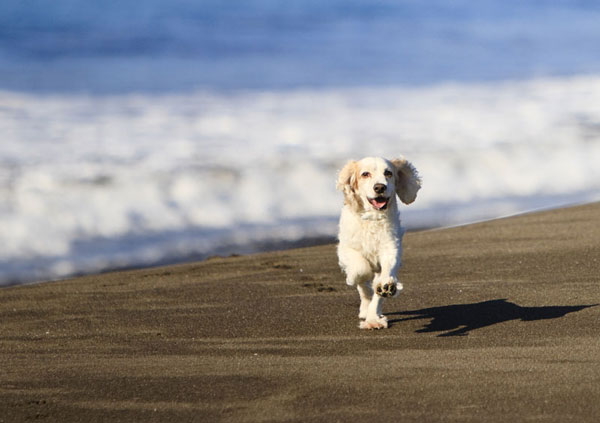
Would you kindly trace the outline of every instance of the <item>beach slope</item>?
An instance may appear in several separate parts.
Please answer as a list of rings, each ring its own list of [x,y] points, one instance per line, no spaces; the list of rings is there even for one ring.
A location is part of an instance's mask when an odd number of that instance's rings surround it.
[[[333,245],[246,256],[210,259],[199,263],[105,274],[0,290],[0,422],[32,421],[220,421],[243,422],[266,421],[330,422],[375,421],[385,422],[470,421],[503,422],[509,421],[596,422],[600,412],[600,203],[524,215],[449,229],[410,233],[404,239],[404,265],[400,277],[405,289],[398,298],[385,302],[384,311],[392,324],[388,330],[364,331],[358,329],[358,295],[339,271]]]

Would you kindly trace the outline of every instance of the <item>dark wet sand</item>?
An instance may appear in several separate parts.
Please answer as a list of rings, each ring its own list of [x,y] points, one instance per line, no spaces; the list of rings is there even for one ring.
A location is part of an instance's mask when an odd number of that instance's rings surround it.
[[[84,277],[68,281],[0,289],[0,422],[43,421],[59,422],[132,421],[183,422],[192,421],[405,422],[458,421],[512,422],[595,422],[600,420],[600,295],[600,203],[455,228],[407,234],[404,245],[403,293],[383,306],[392,323],[390,330],[362,331],[357,328],[358,294],[346,285],[338,268],[333,245],[249,256],[213,259],[200,263]]]

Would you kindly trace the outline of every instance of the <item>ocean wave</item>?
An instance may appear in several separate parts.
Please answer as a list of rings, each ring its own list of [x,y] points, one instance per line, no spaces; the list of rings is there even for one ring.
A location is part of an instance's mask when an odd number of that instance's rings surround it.
[[[479,84],[444,84],[418,88],[401,86],[223,93],[200,91],[183,94],[45,95],[0,91],[0,129],[6,137],[0,148],[0,283],[62,277],[76,273],[239,251],[252,251],[265,243],[335,236],[337,216],[342,203],[341,194],[335,191],[336,173],[347,160],[368,155],[405,156],[420,170],[425,184],[416,203],[403,209],[404,224],[410,228],[458,224],[541,207],[598,199],[600,186],[600,79],[599,75]]]

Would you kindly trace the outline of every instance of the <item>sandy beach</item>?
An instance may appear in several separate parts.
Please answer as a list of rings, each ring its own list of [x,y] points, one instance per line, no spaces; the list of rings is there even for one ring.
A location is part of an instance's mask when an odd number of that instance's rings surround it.
[[[337,264],[334,245],[207,260],[190,264],[97,275],[56,282],[0,289],[0,422],[49,421],[259,422],[264,421],[328,422],[378,421],[382,422],[487,421],[596,422],[600,412],[600,203],[536,213],[448,229],[409,233],[404,238],[403,293],[383,306],[392,326],[388,330],[362,331],[358,329],[358,294],[346,285]]]

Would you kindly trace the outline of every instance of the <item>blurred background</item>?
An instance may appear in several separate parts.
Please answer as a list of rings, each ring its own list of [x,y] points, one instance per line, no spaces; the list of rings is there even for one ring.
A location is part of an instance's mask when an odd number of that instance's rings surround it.
[[[343,195],[335,191],[336,174],[346,161],[370,155],[406,156],[422,174],[424,186],[415,204],[402,208],[403,224],[411,229],[456,225],[535,209],[600,200],[600,3],[595,1],[519,0],[243,0],[2,0],[0,8],[0,285],[52,279],[89,272],[200,259],[217,254],[243,253],[334,240]]]

